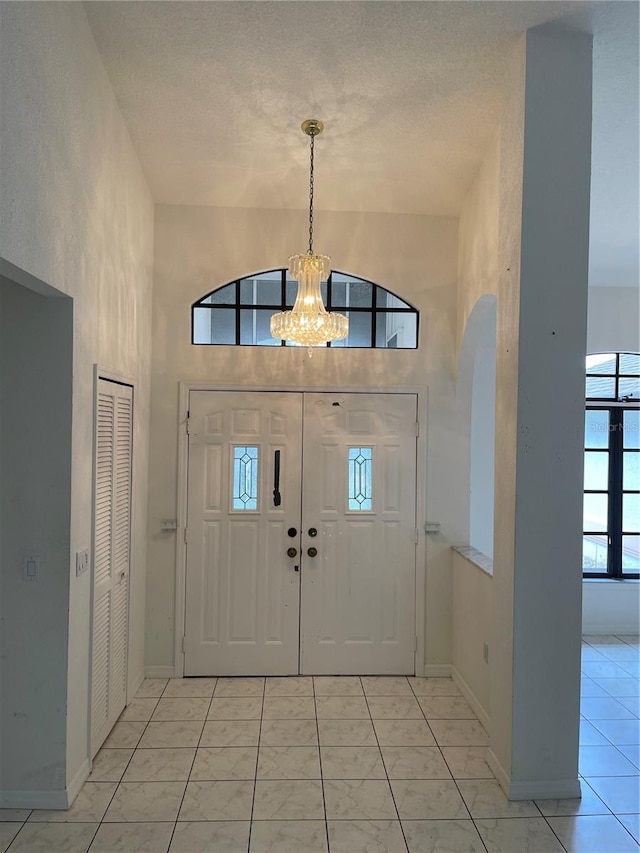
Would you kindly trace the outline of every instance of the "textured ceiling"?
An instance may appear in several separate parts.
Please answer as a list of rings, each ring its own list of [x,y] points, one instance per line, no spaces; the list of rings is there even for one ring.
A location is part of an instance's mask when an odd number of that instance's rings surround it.
[[[634,2],[402,2],[333,0],[285,2],[88,2],[84,4],[99,48],[156,202],[166,203],[248,207],[304,207],[307,189],[308,145],[298,126],[305,117],[320,117],[326,125],[317,145],[317,207],[322,209],[456,215],[498,125],[500,87],[506,49],[525,28],[556,19],[595,32],[594,223],[602,232],[602,242],[628,246],[631,229],[637,247],[638,101],[638,5]]]

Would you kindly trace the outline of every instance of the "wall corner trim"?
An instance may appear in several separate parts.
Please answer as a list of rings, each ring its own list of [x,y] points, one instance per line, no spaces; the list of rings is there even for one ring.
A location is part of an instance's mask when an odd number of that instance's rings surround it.
[[[146,666],[144,672],[145,678],[174,678],[174,666]]]
[[[451,677],[451,672],[452,668],[450,664],[425,664],[424,669],[424,677]]]
[[[471,707],[478,718],[480,722],[487,732],[490,732],[490,715],[472,690],[457,670],[452,664],[451,671],[451,675],[454,681],[461,691],[464,697]]]
[[[67,803],[65,808],[68,808],[72,805],[80,791],[84,783],[87,779],[91,771],[91,764],[88,758],[86,758],[67,787]]]

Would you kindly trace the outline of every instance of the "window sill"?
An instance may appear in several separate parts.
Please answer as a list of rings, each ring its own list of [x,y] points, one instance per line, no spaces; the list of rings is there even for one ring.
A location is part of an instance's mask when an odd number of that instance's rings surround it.
[[[452,546],[452,549],[458,553],[488,576],[493,577],[493,559],[471,546],[463,546]]]

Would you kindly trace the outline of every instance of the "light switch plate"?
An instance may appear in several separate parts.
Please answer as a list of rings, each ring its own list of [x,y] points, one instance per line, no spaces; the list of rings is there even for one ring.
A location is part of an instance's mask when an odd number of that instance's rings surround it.
[[[25,556],[23,563],[23,580],[33,582],[39,580],[40,566],[40,556]]]

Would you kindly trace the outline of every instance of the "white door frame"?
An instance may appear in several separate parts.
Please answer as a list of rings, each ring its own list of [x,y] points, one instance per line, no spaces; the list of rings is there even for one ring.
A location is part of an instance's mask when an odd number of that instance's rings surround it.
[[[417,527],[415,605],[415,627],[417,642],[415,657],[416,675],[423,675],[425,670],[425,631],[426,555],[424,524],[426,508],[427,416],[428,388],[417,386],[364,387],[334,386],[300,387],[264,385],[245,385],[238,387],[237,383],[205,382],[184,380],[179,382],[178,426],[178,460],[175,606],[174,619],[174,678],[184,677],[184,662],[183,639],[185,631],[186,551],[188,452],[187,420],[190,391],[219,391],[321,393],[414,394],[417,398],[419,435],[416,446],[416,523]]]

